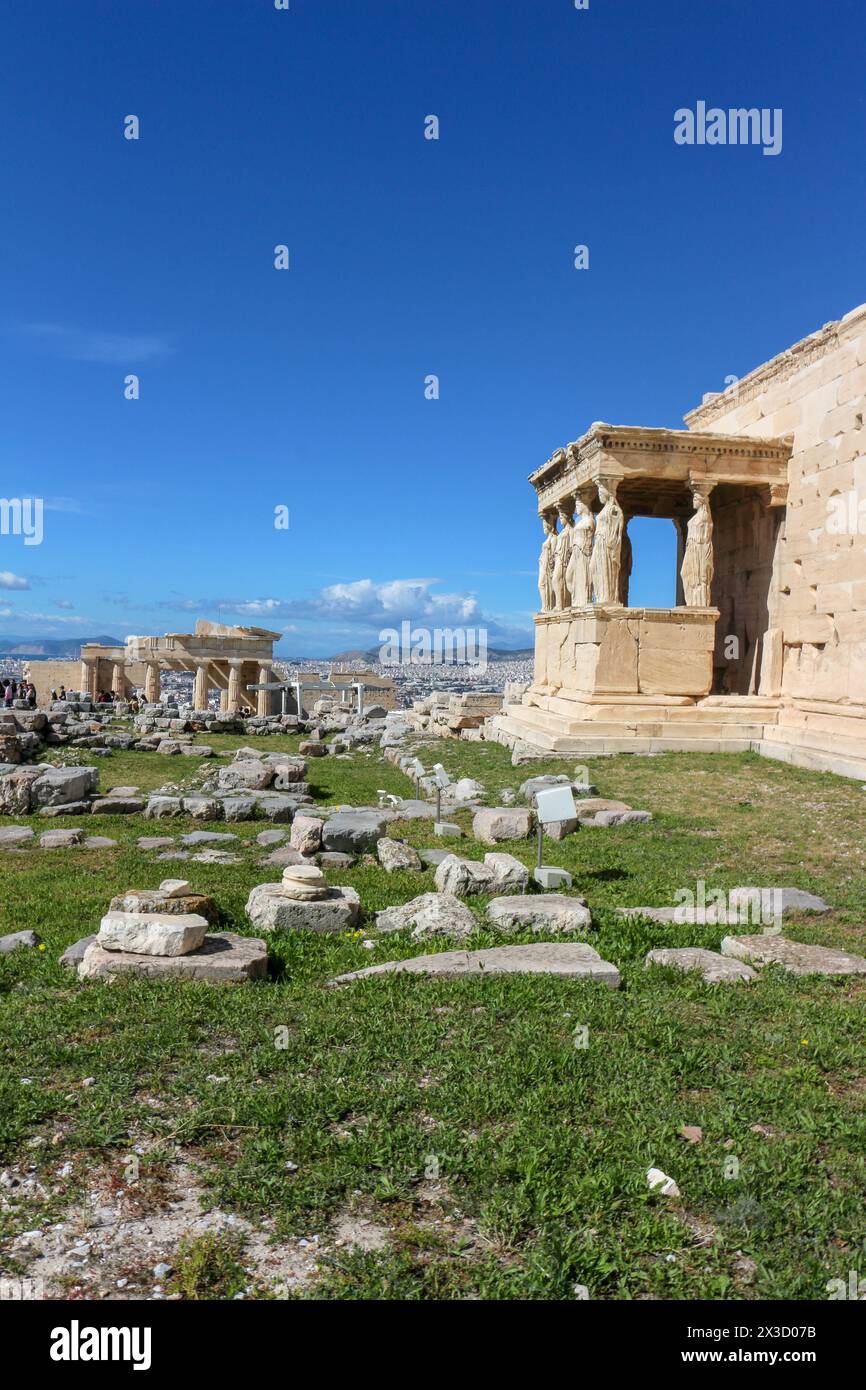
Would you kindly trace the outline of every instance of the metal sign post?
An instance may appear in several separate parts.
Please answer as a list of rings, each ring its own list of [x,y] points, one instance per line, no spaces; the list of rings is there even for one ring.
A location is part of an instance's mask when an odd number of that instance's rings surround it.
[[[572,876],[565,870],[542,864],[543,831],[545,825],[567,821],[577,822],[577,810],[570,785],[559,785],[540,791],[535,795],[535,805],[538,822],[537,862],[533,877],[543,888],[572,887]]]

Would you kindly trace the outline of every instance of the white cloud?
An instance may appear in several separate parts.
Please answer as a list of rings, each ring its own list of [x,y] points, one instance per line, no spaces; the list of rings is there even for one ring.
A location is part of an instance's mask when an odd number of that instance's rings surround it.
[[[30,583],[26,578],[16,575],[10,571],[0,571],[0,589],[11,590],[27,590],[31,588]]]
[[[69,360],[93,363],[128,366],[132,370],[138,364],[171,354],[175,350],[165,336],[154,334],[129,335],[83,329],[75,326],[42,322],[21,325],[19,331],[53,354]]]

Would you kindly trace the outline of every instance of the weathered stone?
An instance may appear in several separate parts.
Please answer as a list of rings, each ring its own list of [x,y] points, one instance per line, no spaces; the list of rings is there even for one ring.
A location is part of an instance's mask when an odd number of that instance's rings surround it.
[[[181,897],[173,897],[159,889],[149,890],[132,890],[111,898],[108,911],[123,913],[174,915],[194,914],[205,919],[212,926],[219,921],[219,908],[215,900],[208,895],[192,891]]]
[[[244,760],[221,769],[218,774],[218,784],[221,789],[226,790],[248,789],[257,790],[268,788],[274,782],[275,772],[273,766],[258,761]]]
[[[206,844],[228,843],[237,841],[238,837],[232,832],[194,831],[181,836],[181,843],[188,846],[196,846]]]
[[[145,810],[146,804],[143,800],[131,798],[122,798],[112,794],[112,795],[95,799],[91,804],[91,812],[95,815],[119,815],[142,814]]]
[[[31,792],[33,806],[52,806],[85,799],[98,786],[98,769],[94,767],[48,767],[43,769],[32,785]]]
[[[561,943],[540,942],[529,945],[513,945],[474,951],[456,950],[385,963],[340,976],[330,981],[328,985],[335,986],[386,973],[406,973],[432,975],[447,978],[470,976],[524,973],[589,978],[613,988],[619,988],[620,976],[615,966],[602,960],[593,948],[583,943]]]
[[[866,974],[866,957],[838,949],[795,942],[779,936],[767,935],[727,936],[721,942],[721,954],[762,966],[780,964],[790,973],[797,975],[822,974],[836,976]]]
[[[63,967],[77,969],[83,959],[87,949],[90,945],[96,942],[97,938],[95,934],[91,934],[70,945],[61,955],[59,962]]]
[[[88,836],[82,842],[82,847],[88,849],[103,849],[116,847],[118,842],[107,837],[101,836]]]
[[[222,802],[214,797],[193,795],[182,797],[183,812],[191,818],[209,822],[223,819],[224,811]]]
[[[302,855],[313,855],[320,850],[322,842],[322,833],[324,822],[319,818],[298,814],[293,820],[290,838],[290,845]]]
[[[33,930],[24,930],[0,937],[0,954],[6,954],[18,949],[37,947],[42,940]]]
[[[65,817],[91,814],[92,804],[89,800],[84,800],[50,806],[45,806],[38,809],[39,817],[48,818]]]
[[[222,798],[223,815],[226,822],[236,822],[250,820],[255,817],[256,809],[256,798],[251,795],[236,795]]]
[[[570,785],[571,779],[565,774],[557,775],[549,774],[536,776],[526,780],[519,786],[519,794],[528,804],[533,805],[536,793],[544,790],[548,790],[552,787],[562,785]]]
[[[531,810],[515,807],[501,807],[497,808],[484,808],[476,812],[472,826],[474,839],[486,844],[495,844],[528,837],[532,830],[535,818]]]
[[[85,980],[130,973],[155,978],[175,978],[215,983],[241,983],[248,980],[264,978],[267,972],[267,946],[260,938],[243,937],[228,933],[215,933],[207,936],[199,949],[186,955],[170,957],[150,956],[103,949],[95,940],[88,946],[79,967],[79,976]]]
[[[322,845],[325,850],[355,854],[374,849],[378,841],[385,833],[388,817],[380,813],[369,811],[337,812],[324,824],[322,834]]]
[[[602,811],[595,814],[592,822],[595,826],[604,827],[612,827],[629,824],[647,823],[652,820],[652,813],[645,811],[628,810],[623,812],[609,811]]]
[[[270,829],[260,832],[256,837],[256,841],[260,846],[267,847],[279,844],[285,839],[288,832],[282,829]]]
[[[282,883],[257,885],[250,893],[245,910],[254,927],[267,932],[278,930],[296,931],[335,932],[348,930],[356,926],[360,913],[360,897],[352,887],[330,887],[327,897],[314,901],[300,901],[287,895]]]
[[[21,846],[35,840],[33,828],[25,827],[14,827],[0,827],[0,849]]]
[[[400,800],[395,803],[392,808],[396,818],[402,820],[422,819],[427,820],[435,820],[436,812],[435,807],[427,802],[411,798]]]
[[[199,948],[204,940],[208,924],[204,917],[191,913],[166,914],[150,912],[110,911],[102,919],[97,937],[98,945],[105,950],[160,956],[176,956],[185,955]]]
[[[152,795],[149,799],[145,812],[146,818],[172,818],[181,816],[183,812],[182,798],[159,795]]]
[[[400,871],[414,871],[419,872],[423,870],[423,866],[417,852],[410,846],[396,840],[385,837],[378,841],[376,848],[377,857],[382,867],[389,873]]]
[[[349,868],[355,863],[355,856],[337,851],[321,852],[317,857],[319,865],[323,868],[336,869]]]
[[[434,880],[438,891],[450,893],[458,897],[486,894],[521,893],[528,887],[529,870],[511,855],[500,853],[487,853],[483,863],[453,855],[446,856],[436,869]]]
[[[80,830],[59,829],[41,833],[39,839],[40,847],[44,849],[70,848],[79,845],[83,838],[84,832]]]
[[[325,744],[317,741],[309,741],[300,742],[298,752],[305,757],[322,757],[327,755],[327,748]]]
[[[300,864],[304,862],[303,857],[298,851],[289,846],[282,845],[273,851],[263,862],[267,864],[282,867],[288,865]]]
[[[380,932],[389,933],[412,928],[411,937],[418,940],[436,937],[446,937],[456,940],[466,939],[478,929],[479,924],[471,912],[460,899],[448,893],[431,892],[419,896],[408,903],[381,911],[376,916],[376,927]]]
[[[138,848],[145,851],[170,847],[174,844],[174,837],[139,837],[137,841]]]
[[[785,917],[795,913],[807,912],[822,913],[830,910],[830,905],[822,897],[800,889],[789,887],[769,888],[737,887],[730,890],[728,897],[729,907],[739,912],[760,906],[768,909],[767,915],[780,915]]]
[[[627,804],[621,801],[596,797],[585,797],[576,806],[579,819],[594,818],[599,812],[618,812],[622,813],[632,810]]]
[[[534,894],[522,896],[508,896],[495,898],[488,904],[487,913],[489,919],[499,931],[508,932],[530,931],[557,934],[575,934],[584,935],[591,927],[591,913],[584,899],[556,894]]]
[[[194,895],[194,890],[188,880],[174,879],[166,879],[161,882],[157,891],[168,899],[177,899],[188,898]]]
[[[757,978],[756,972],[747,964],[710,950],[699,948],[663,948],[649,951],[645,959],[645,967],[658,966],[670,966],[683,971],[698,972],[707,983],[749,982]]]

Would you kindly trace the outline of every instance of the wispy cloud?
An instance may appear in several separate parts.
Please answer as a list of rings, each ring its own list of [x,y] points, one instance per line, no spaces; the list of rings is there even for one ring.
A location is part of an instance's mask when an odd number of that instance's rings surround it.
[[[68,360],[100,364],[128,366],[132,368],[144,362],[150,362],[172,354],[176,349],[164,334],[127,334],[107,332],[48,322],[19,324],[18,332],[36,344],[41,350]]]
[[[54,602],[55,606],[61,609],[68,610],[74,609],[74,604],[72,601],[64,599],[55,599]]]
[[[9,590],[29,590],[31,587],[30,581],[26,578],[15,574],[10,571],[0,571],[0,589]]]

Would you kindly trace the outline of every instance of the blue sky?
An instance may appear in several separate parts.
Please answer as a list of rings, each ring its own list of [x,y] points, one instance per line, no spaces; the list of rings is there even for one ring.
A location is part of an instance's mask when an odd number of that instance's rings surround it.
[[[0,534],[0,634],[82,636],[187,630],[197,615],[283,630],[282,653],[322,654],[375,644],[380,629],[401,623],[486,625],[493,647],[530,643],[540,529],[526,475],[595,420],[675,426],[699,399],[865,299],[863,0],[728,0],[716,3],[593,0],[580,12],[571,0],[293,0],[287,12],[267,0],[51,0],[20,6],[6,2],[0,13],[2,163],[0,393],[4,496],[45,498],[44,542]],[[697,104],[783,108],[783,151],[674,144],[674,111]],[[650,521],[636,528],[632,602],[673,602],[672,527]],[[274,270],[274,245],[289,245],[290,270]],[[140,400],[124,400],[126,374],[139,374]],[[123,139],[124,117],[140,117],[140,140]],[[589,246],[589,270],[573,269],[573,247]],[[427,115],[440,118],[440,140],[424,140]],[[424,399],[427,375],[439,376],[440,399]],[[274,528],[276,506],[289,508],[289,530]]]

